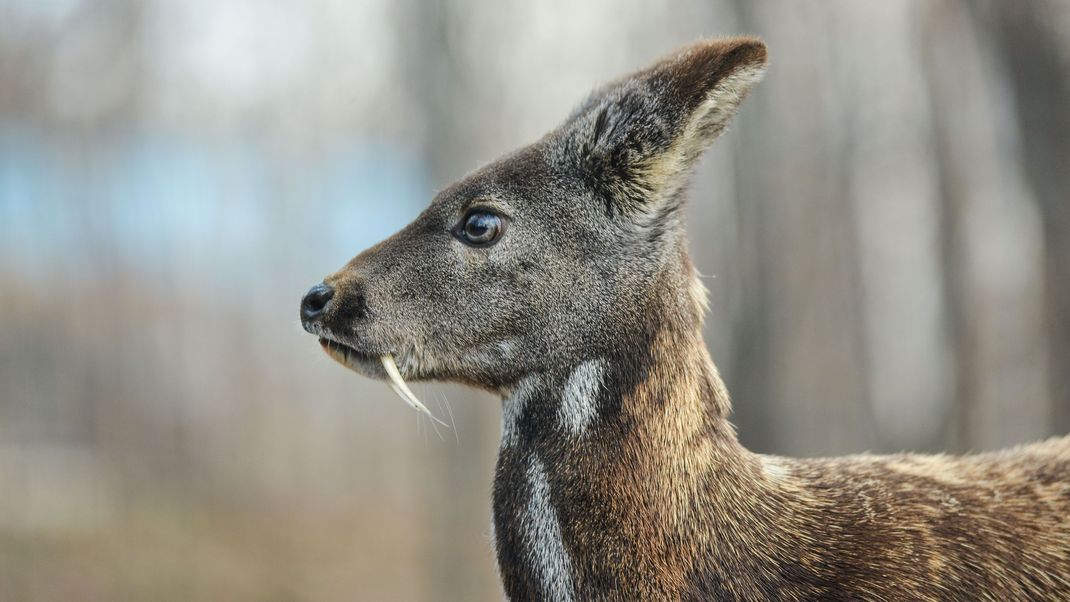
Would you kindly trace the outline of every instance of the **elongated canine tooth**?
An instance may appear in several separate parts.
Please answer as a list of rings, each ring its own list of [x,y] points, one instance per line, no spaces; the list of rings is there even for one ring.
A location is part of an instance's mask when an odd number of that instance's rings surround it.
[[[380,359],[383,367],[390,379],[390,383],[391,387],[397,395],[412,407],[418,411],[426,415],[434,421],[443,426],[447,426],[446,424],[434,416],[429,410],[415,395],[409,388],[400,374],[392,354],[380,355]]]

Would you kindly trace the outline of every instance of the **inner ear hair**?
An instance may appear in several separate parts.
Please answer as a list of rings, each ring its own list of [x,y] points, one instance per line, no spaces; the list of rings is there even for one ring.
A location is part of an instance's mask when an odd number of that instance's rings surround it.
[[[688,171],[698,157],[722,133],[753,85],[760,80],[768,64],[766,44],[753,37],[734,37],[702,41],[688,46],[645,69],[603,87],[585,101],[568,122],[574,143],[569,146],[580,161],[591,184],[606,198],[609,211],[650,213],[661,201],[674,198],[686,182]]]
[[[679,101],[686,109],[667,149],[644,158],[636,167],[636,175],[648,180],[645,187],[661,197],[672,197],[686,182],[686,174],[698,158],[724,131],[751,89],[764,75],[768,63],[766,47],[761,41],[753,38],[731,38],[695,45],[682,52],[679,64],[668,66],[669,73],[683,72]]]

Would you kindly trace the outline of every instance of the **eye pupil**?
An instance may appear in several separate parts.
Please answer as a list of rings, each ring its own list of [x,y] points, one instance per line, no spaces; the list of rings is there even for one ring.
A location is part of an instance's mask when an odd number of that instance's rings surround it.
[[[467,224],[467,232],[470,237],[477,238],[485,234],[490,228],[490,227],[485,219],[481,219],[481,216],[474,216],[470,218]]]
[[[469,215],[465,220],[461,234],[464,240],[475,245],[485,245],[494,242],[499,236],[501,232],[501,220],[497,215],[477,212]]]

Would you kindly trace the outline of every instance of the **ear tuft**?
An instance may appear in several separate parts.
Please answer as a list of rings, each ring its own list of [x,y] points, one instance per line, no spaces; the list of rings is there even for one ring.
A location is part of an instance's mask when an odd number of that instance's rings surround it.
[[[683,49],[675,55],[669,57],[649,70],[654,74],[661,74],[676,80],[676,84],[682,93],[694,96],[691,100],[696,100],[711,91],[727,78],[734,76],[747,75],[761,77],[768,63],[768,54],[766,45],[760,39],[749,37],[734,37],[699,42]]]
[[[752,37],[734,37],[703,41],[689,46],[645,69],[608,85],[596,92],[575,111],[564,127],[565,139],[562,147],[573,161],[577,161],[590,183],[606,200],[610,211],[656,213],[665,214],[665,200],[675,199],[696,159],[723,131],[753,85],[760,80],[769,61],[764,42]]]
[[[686,171],[725,129],[753,86],[763,77],[768,64],[768,52],[765,44],[756,38],[737,37],[716,40],[695,44],[682,52],[676,63],[667,65],[664,72],[677,79],[675,87],[681,92],[677,100],[685,109],[682,130],[678,132],[673,144],[679,157],[663,157],[655,160],[678,160]]]

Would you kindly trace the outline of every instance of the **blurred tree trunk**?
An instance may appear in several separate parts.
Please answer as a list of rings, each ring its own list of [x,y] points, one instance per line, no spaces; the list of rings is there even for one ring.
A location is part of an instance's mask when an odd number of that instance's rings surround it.
[[[957,451],[991,449],[1040,438],[1049,432],[1048,354],[1042,304],[1039,300],[1043,286],[1038,219],[1021,184],[1020,158],[1003,123],[1011,110],[1001,98],[999,73],[991,68],[991,48],[966,3],[943,0],[926,4],[922,18],[926,76],[933,110],[933,139],[942,190],[944,268],[955,357],[956,408],[951,429],[951,447]]]
[[[1031,2],[995,2],[990,4],[991,12],[974,9],[992,31],[992,38],[999,48],[1013,96],[1020,133],[1019,143],[1028,184],[1040,212],[1044,239],[1044,265],[1046,285],[1046,323],[1049,345],[1052,432],[1061,434],[1070,431],[1070,81],[1066,76],[1070,54],[1070,43],[1065,32],[1057,29],[1058,17],[1067,18],[1070,10],[1053,2],[1038,0]]]
[[[768,5],[736,2],[744,29],[762,31],[767,37],[808,45],[810,54],[829,67],[815,72],[776,67],[791,63],[794,57],[774,58],[772,69],[778,74],[762,84],[760,109],[763,115],[754,147],[744,149],[739,182],[740,215],[743,256],[754,276],[744,278],[753,302],[741,317],[740,354],[735,363],[751,374],[740,382],[736,394],[741,418],[749,418],[747,404],[768,404],[779,415],[764,417],[763,435],[771,438],[775,452],[794,454],[836,454],[870,447],[874,437],[867,401],[867,375],[863,337],[857,241],[848,178],[851,150],[848,134],[842,126],[841,105],[824,101],[840,92],[837,68],[841,60],[835,35],[814,37],[812,31],[836,31],[836,10],[825,5]],[[745,424],[741,430],[743,443],[750,443]]]

